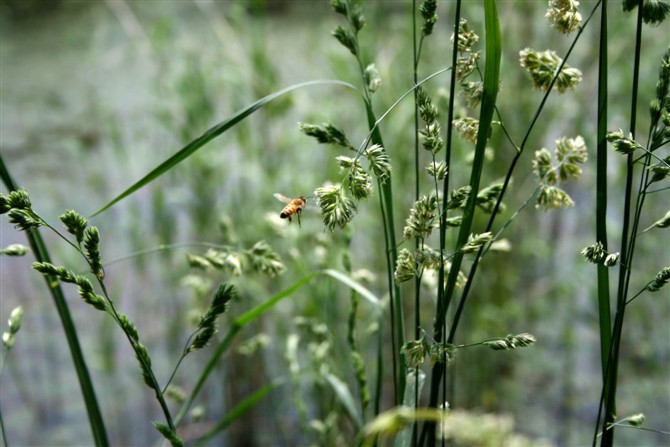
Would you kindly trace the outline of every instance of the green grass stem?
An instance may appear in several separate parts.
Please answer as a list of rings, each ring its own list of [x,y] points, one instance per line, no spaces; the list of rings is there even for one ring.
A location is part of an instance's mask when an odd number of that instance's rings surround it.
[[[98,403],[94,387],[82,352],[77,333],[65,296],[57,278],[45,276],[46,284],[57,310],[66,338],[86,408],[94,442],[97,447],[105,447],[109,445],[104,421]],[[33,229],[25,233],[35,257],[38,262],[51,262],[50,255],[38,229]],[[15,191],[19,189],[18,185],[11,176],[0,153],[0,177],[9,191]]]
[[[618,369],[618,358],[620,342],[622,334],[629,280],[631,272],[633,254],[639,220],[639,214],[644,196],[643,192],[645,175],[641,176],[638,194],[638,201],[632,231],[630,219],[633,200],[632,191],[632,186],[634,179],[634,165],[633,154],[628,154],[626,168],[626,182],[624,196],[620,266],[617,291],[616,312],[614,326],[605,328],[601,321],[601,345],[603,376],[603,386],[595,430],[602,428],[602,436],[599,445],[610,447],[614,444],[614,428],[610,426],[616,422],[616,396]],[[630,131],[634,138],[636,132],[637,110],[637,99],[639,87],[639,75],[640,67],[643,8],[642,0],[639,0],[637,9],[636,40],[634,58],[630,121]],[[605,307],[601,295],[601,283],[599,274],[599,308]],[[600,119],[599,121],[599,144],[601,138]],[[609,293],[607,293],[607,304],[609,312]],[[606,72],[607,67],[601,65],[601,70]],[[605,7],[603,3],[603,18],[606,14]],[[594,434],[593,445],[595,446],[597,438]],[[600,146],[598,165],[600,173]],[[602,410],[605,414],[600,424]],[[606,160],[603,169],[606,176]],[[608,333],[603,335],[604,329],[608,329]],[[602,220],[606,217],[603,209]],[[600,268],[606,267],[598,265],[600,274]],[[601,46],[603,37],[601,32]]]
[[[464,210],[456,245],[457,252],[453,258],[442,301],[438,301],[434,339],[442,341],[444,334],[446,314],[453,296],[458,275],[464,254],[460,250],[466,243],[471,233],[476,203],[476,199],[479,189],[485,156],[485,151],[495,111],[495,106],[499,85],[500,65],[502,46],[499,20],[495,0],[488,0],[484,2],[485,14],[485,37],[486,35],[484,81],[477,139],[469,184],[472,190]],[[441,361],[433,366],[429,404],[432,409],[437,407],[440,385],[444,372],[445,366]],[[428,445],[434,445],[435,431],[427,424],[429,428],[428,437]],[[442,207],[446,211],[446,201]]]
[[[596,224],[596,240],[602,244],[606,251],[608,247],[607,238],[607,153],[608,149],[606,140],[607,126],[607,93],[608,89],[607,44],[607,1],[601,5],[601,13],[599,51],[597,131]],[[598,305],[601,355],[601,365],[605,395],[612,397],[612,380],[613,375],[607,370],[612,366],[609,361],[611,349],[612,334],[608,268],[603,264],[597,264]],[[605,423],[612,423],[616,417],[614,402],[608,397],[605,412]],[[601,440],[601,445],[611,446],[613,442],[614,430],[607,430]]]

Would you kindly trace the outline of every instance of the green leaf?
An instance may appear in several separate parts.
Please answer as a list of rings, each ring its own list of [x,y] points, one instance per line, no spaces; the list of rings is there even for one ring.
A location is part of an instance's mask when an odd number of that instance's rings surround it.
[[[347,384],[332,374],[327,374],[326,379],[333,390],[337,398],[343,406],[352,423],[353,423],[356,431],[360,431],[362,427],[362,419],[360,414],[358,413],[357,408],[352,395]]]
[[[332,277],[358,293],[373,305],[376,312],[381,311],[382,305],[381,301],[369,290],[359,283],[340,272],[335,270],[328,269],[321,272],[322,273]]]
[[[244,108],[238,111],[230,117],[209,129],[202,135],[185,146],[119,195],[94,213],[91,217],[98,215],[115,204],[153,181],[183,161],[208,143],[222,134],[265,105],[275,99],[284,94],[297,89],[314,85],[332,84],[345,86],[350,88],[356,90],[354,86],[348,83],[336,80],[316,80],[295,84],[266,96]]]
[[[207,441],[224,430],[259,402],[272,391],[283,383],[284,379],[280,378],[274,380],[269,384],[256,391],[246,398],[235,407],[227,412],[225,417],[209,431],[197,441],[196,446],[204,445]]]
[[[174,420],[176,426],[181,421],[187,412],[209,376],[220,363],[220,359],[227,350],[238,333],[247,325],[252,322],[271,309],[277,304],[286,298],[290,297],[298,290],[319,275],[324,274],[334,278],[361,294],[366,299],[375,305],[375,309],[381,310],[381,302],[366,288],[341,273],[334,270],[325,270],[311,273],[302,278],[291,286],[275,295],[268,300],[253,308],[236,318],[221,342],[217,346],[207,365],[201,374],[193,390],[182,406]]]
[[[265,302],[244,313],[235,319],[223,339],[217,346],[209,361],[200,376],[193,390],[182,406],[174,420],[176,426],[183,419],[208,377],[213,372],[214,368],[220,365],[220,359],[227,350],[236,336],[245,326],[253,321],[269,310],[284,299],[291,296],[295,292],[310,281],[320,273],[314,272],[307,275],[299,280],[291,286],[277,294]]]
[[[410,408],[417,408],[416,396],[420,396],[425,382],[425,374],[419,369],[415,370],[411,370],[407,375],[406,381],[407,385],[405,389],[403,400],[403,406]],[[403,429],[397,436],[395,440],[394,447],[410,447],[412,440],[412,427],[410,426]],[[418,380],[414,371],[419,371]],[[418,383],[418,392],[417,389],[417,381]]]

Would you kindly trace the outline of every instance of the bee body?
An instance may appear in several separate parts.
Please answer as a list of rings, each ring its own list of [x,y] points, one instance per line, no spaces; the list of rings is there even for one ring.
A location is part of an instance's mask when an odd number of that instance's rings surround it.
[[[288,204],[284,207],[280,213],[280,217],[286,219],[291,223],[292,221],[292,216],[296,215],[300,226],[300,218],[301,212],[305,209],[307,202],[306,198],[303,195],[297,198],[291,199],[277,193],[274,197],[283,202]]]

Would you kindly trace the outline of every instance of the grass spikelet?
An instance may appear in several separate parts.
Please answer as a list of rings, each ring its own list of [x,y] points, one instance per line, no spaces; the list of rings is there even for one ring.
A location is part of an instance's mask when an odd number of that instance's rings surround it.
[[[104,272],[101,260],[101,255],[99,249],[100,236],[97,227],[88,227],[84,233],[84,246],[87,258],[90,264],[91,270],[96,277],[101,280],[104,278]]]
[[[71,210],[67,210],[64,214],[60,216],[60,219],[69,233],[75,236],[78,244],[81,244],[84,239],[84,232],[89,222],[82,216],[75,211]]]
[[[314,193],[317,204],[321,209],[324,224],[331,232],[337,227],[342,228],[346,226],[352,219],[356,211],[356,206],[353,200],[347,196],[340,186],[326,186],[315,189]]]
[[[552,82],[556,71],[563,61],[553,50],[547,50],[542,52],[538,52],[529,48],[520,51],[520,65],[527,70],[530,75],[534,87],[544,91],[548,89]],[[561,70],[554,85],[559,93],[564,93],[569,89],[573,89],[582,81],[582,75],[581,71],[565,64]]]

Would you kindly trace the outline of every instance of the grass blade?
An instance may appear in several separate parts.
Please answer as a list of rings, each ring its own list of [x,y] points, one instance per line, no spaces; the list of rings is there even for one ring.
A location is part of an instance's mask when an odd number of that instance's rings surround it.
[[[350,278],[344,274],[338,271],[329,269],[323,271],[320,273],[330,276],[358,293],[374,306],[375,312],[380,312],[382,307],[381,301],[369,290],[356,281]]]
[[[285,381],[282,377],[274,380],[267,385],[256,391],[246,398],[230,411],[227,414],[218,424],[203,436],[199,438],[195,445],[198,446],[204,445],[210,439],[223,431],[240,417],[244,414]]]
[[[601,6],[600,33],[600,44],[598,66],[598,115],[596,175],[596,239],[607,251],[607,142],[605,138],[607,130],[607,2],[603,2]],[[598,264],[597,269],[598,299],[598,309],[600,336],[600,351],[603,382],[603,390],[605,417],[603,428],[611,421],[611,405],[612,369],[614,365],[610,364],[610,353],[612,349],[612,328],[609,285],[609,273],[607,267],[603,264]],[[612,445],[614,438],[614,430],[607,430],[601,439],[601,445]],[[600,405],[599,409],[598,420],[600,420],[600,411],[604,408]],[[599,423],[596,421],[596,430]]]
[[[358,412],[352,395],[347,384],[332,374],[327,374],[326,379],[333,390],[337,398],[343,406],[345,411],[348,415],[357,432],[361,430],[362,426],[362,417]]]
[[[342,85],[350,88],[356,90],[354,86],[346,82],[335,80],[315,80],[292,85],[262,98],[237,112],[225,120],[209,129],[202,135],[189,143],[119,195],[113,199],[93,214],[90,217],[94,217],[153,181],[183,161],[211,141],[219,136],[268,103],[284,94],[297,89],[310,86],[331,84],[336,85]]]
[[[326,270],[314,272],[302,278],[292,285],[266,301],[244,313],[234,320],[230,328],[211,356],[210,360],[201,374],[193,390],[174,419],[175,425],[178,425],[187,412],[209,376],[219,362],[223,354],[227,351],[236,335],[247,325],[269,310],[284,299],[289,297],[317,276],[324,275],[331,276],[359,293],[375,305],[375,309],[379,309],[379,300],[368,290],[361,285],[342,274],[333,270]]]
[[[425,382],[425,373],[419,369],[409,371],[406,381],[407,385],[403,401],[403,407],[410,408],[417,410],[419,403],[419,398]],[[416,446],[416,442],[413,438],[417,432],[417,424],[413,424],[405,428],[397,435],[394,443],[394,447],[409,447],[414,444]]]
[[[470,184],[472,191],[465,208],[457,240],[457,252],[453,259],[443,297],[443,301],[438,303],[434,338],[441,341],[445,328],[445,316],[453,296],[456,282],[464,254],[459,250],[466,243],[471,231],[484,160],[484,155],[494,113],[499,85],[501,50],[502,46],[499,21],[495,0],[488,0],[484,2],[485,10],[486,54],[483,91],[476,147],[471,173]],[[440,383],[444,369],[443,363],[436,363],[432,371],[429,405],[432,409],[438,405]],[[428,430],[428,445],[434,445],[435,439],[435,433],[431,424],[426,424],[424,431]]]
[[[193,390],[174,419],[175,426],[183,419],[205,382],[220,360],[221,356],[225,353],[239,331],[251,322],[278,303],[291,295],[318,275],[318,271],[304,277],[288,288],[277,294],[267,301],[244,313],[235,320],[223,339],[216,348],[207,365],[201,374]]]

